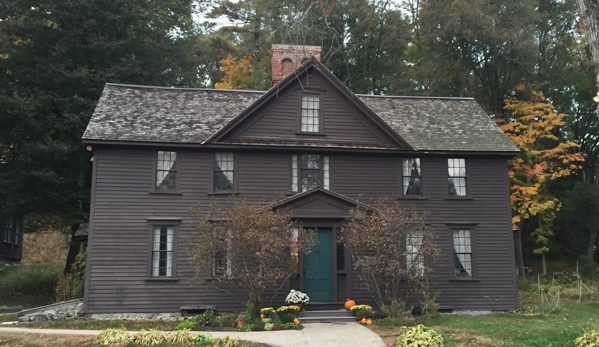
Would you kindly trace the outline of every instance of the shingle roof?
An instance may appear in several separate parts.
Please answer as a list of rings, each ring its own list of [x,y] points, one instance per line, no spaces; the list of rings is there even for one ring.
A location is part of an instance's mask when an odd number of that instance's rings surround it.
[[[83,136],[83,140],[106,141],[149,142],[193,144],[200,144],[216,132],[259,98],[264,95],[264,91],[242,91],[228,90],[171,88],[107,84]],[[473,99],[465,98],[391,97],[356,95],[376,114],[416,150],[425,151],[473,151],[496,152],[518,152],[517,148],[491,120],[481,107]]]

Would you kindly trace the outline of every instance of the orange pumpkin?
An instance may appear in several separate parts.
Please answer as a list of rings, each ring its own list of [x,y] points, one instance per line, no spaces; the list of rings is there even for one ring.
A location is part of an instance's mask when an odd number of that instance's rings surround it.
[[[367,324],[367,319],[365,318],[364,317],[361,321],[362,324]]]
[[[370,319],[369,318],[366,322],[367,325],[371,325],[372,324],[372,320]]]
[[[348,299],[344,305],[345,309],[349,311],[352,307],[356,305],[356,302],[353,300]]]
[[[296,318],[295,317],[294,322],[297,326],[298,325],[300,324],[300,321]]]
[[[262,319],[266,318],[265,317],[264,314],[261,314],[260,317]]]

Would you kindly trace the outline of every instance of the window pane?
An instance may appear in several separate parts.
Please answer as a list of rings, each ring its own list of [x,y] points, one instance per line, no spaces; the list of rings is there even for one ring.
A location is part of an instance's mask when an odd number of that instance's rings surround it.
[[[158,151],[156,175],[156,190],[161,191],[172,191],[176,190],[176,165],[177,153],[169,151]]]
[[[453,233],[454,255],[455,271],[455,276],[460,277],[472,277],[472,258],[471,243],[470,230],[466,229],[464,230],[454,230]]]
[[[328,190],[329,188],[330,190],[330,180],[329,161],[329,156],[323,156],[323,188]]]
[[[293,193],[298,191],[298,156],[296,155],[292,155],[292,178],[291,176],[292,182],[291,181],[292,185],[291,189]]]
[[[216,152],[215,155],[214,187],[214,191],[223,190],[232,190],[234,187],[234,157],[232,152]]]
[[[404,158],[403,161],[402,170],[403,178],[402,182],[403,186],[403,195],[421,195],[421,179],[420,158]]]
[[[301,127],[301,131],[310,132],[319,132],[320,111],[320,107],[319,103],[320,99],[319,95],[302,94]]]
[[[466,176],[465,159],[461,158],[460,159],[450,158],[448,161],[448,191],[450,196],[466,196]]]
[[[172,276],[173,259],[174,231],[174,226],[156,226],[154,229],[152,252],[152,276],[158,277],[163,276]]]

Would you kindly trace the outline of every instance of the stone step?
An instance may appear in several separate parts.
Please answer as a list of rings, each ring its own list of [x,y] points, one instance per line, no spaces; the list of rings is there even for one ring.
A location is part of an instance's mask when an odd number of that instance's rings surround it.
[[[329,310],[307,311],[303,311],[298,315],[298,319],[303,322],[307,323],[318,322],[355,322],[356,318],[349,312],[345,310],[338,309],[336,310]]]
[[[317,311],[304,311],[300,312],[299,317],[354,317],[351,313],[346,310],[319,310]]]
[[[356,318],[352,316],[348,317],[331,317],[323,316],[321,317],[303,317],[305,318],[299,317],[298,319],[303,323],[326,323],[347,322],[357,322]]]

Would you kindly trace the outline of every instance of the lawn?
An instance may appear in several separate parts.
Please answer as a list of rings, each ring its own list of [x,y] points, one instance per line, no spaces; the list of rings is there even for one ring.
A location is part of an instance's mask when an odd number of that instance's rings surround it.
[[[55,321],[24,323],[20,323],[18,327],[29,328],[52,329],[67,329],[90,330],[101,330],[117,328],[125,328],[131,331],[154,329],[164,331],[171,331],[175,330],[176,325],[180,323],[179,321],[132,320],[100,320],[76,319],[75,320]]]
[[[49,304],[53,302],[54,294],[54,288],[65,265],[49,265],[31,264],[28,265],[0,266],[0,306],[6,306],[10,307],[19,306],[26,308],[34,307]]]
[[[583,328],[598,327],[599,303],[586,303],[580,304],[572,303],[563,305],[561,311],[556,314],[533,314],[529,315],[508,313],[477,316],[442,315],[435,319],[422,322],[426,325],[442,333],[446,339],[446,347],[458,346],[463,347],[492,347],[496,346],[515,347],[560,347],[575,346],[573,341],[583,333]],[[386,338],[386,342],[392,341],[391,337],[396,335],[398,327],[406,323],[401,321],[388,321],[373,324],[373,329],[382,336]]]

